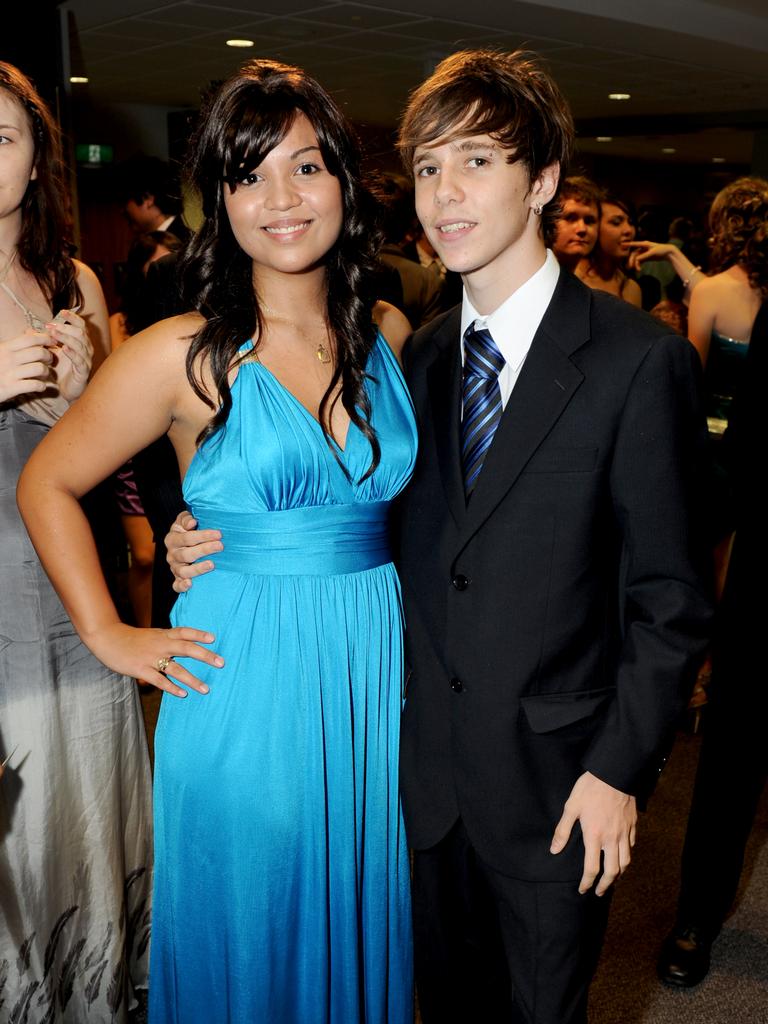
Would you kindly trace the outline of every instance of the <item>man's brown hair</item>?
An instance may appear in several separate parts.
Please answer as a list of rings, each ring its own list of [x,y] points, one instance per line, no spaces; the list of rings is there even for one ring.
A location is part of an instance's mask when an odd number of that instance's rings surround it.
[[[584,176],[570,176],[560,180],[556,203],[551,201],[547,208],[548,218],[544,226],[544,237],[546,245],[552,248],[557,237],[558,231],[557,221],[563,216],[563,203],[568,200],[573,200],[596,208],[598,223],[601,216],[602,204],[605,194],[603,189],[590,179]]]
[[[590,179],[584,176],[569,176],[562,181],[559,196],[560,202],[571,199],[586,205],[596,206],[599,218],[601,211],[601,205],[605,194],[603,189]]]
[[[531,186],[546,167],[556,163],[565,172],[571,160],[574,134],[573,120],[566,100],[536,55],[522,50],[510,54],[488,50],[467,50],[453,54],[442,61],[431,76],[412,93],[401,124],[398,143],[405,166],[411,173],[414,152],[417,147],[434,143],[439,139],[449,141],[468,135],[488,135],[509,151],[508,162],[522,161],[527,170]]]

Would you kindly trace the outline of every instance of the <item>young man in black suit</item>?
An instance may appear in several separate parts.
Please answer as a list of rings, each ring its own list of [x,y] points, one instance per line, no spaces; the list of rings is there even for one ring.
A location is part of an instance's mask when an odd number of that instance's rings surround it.
[[[407,370],[420,429],[419,461],[402,506],[400,562],[409,664],[401,740],[401,784],[408,839],[414,850],[414,911],[417,983],[424,1022],[574,1024],[585,1021],[587,992],[604,933],[608,888],[629,862],[635,833],[636,799],[651,790],[705,643],[710,611],[690,518],[705,431],[697,400],[698,358],[689,343],[618,299],[586,288],[547,253],[540,228],[571,152],[573,126],[567,106],[549,76],[527,55],[471,52],[450,56],[412,97],[401,131],[402,151],[415,176],[417,211],[429,239],[446,266],[464,277],[464,302],[413,336]],[[182,566],[219,549],[215,532],[184,532],[183,516],[169,539],[176,571],[188,579],[212,568],[210,561]]]
[[[464,278],[463,304],[415,334],[406,368],[419,422],[420,456],[402,508],[400,567],[405,605],[408,678],[401,738],[401,783],[407,833],[414,852],[414,910],[417,985],[425,1024],[472,1020],[564,1024],[586,1021],[587,992],[604,934],[608,888],[629,863],[635,832],[637,799],[647,793],[667,753],[670,737],[706,641],[709,606],[690,519],[704,432],[697,399],[698,359],[690,344],[613,297],[589,290],[559,266],[543,242],[542,225],[570,156],[573,132],[570,113],[557,88],[531,55],[472,52],[449,56],[412,96],[401,129],[401,151],[414,174],[418,217],[443,263]]]

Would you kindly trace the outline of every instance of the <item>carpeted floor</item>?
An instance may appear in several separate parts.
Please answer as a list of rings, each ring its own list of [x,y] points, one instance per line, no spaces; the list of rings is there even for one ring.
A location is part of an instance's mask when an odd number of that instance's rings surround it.
[[[713,967],[707,979],[693,991],[677,991],[663,986],[656,980],[655,967],[659,946],[674,921],[679,863],[700,739],[681,732],[648,812],[642,816],[634,862],[615,892],[605,949],[591,993],[590,1024],[768,1024],[768,792],[764,796],[747,853],[747,862],[737,904],[713,950]],[[143,699],[149,734],[153,734],[159,701],[156,691],[145,691]],[[144,1001],[131,1020],[131,1024],[145,1024],[146,1013]],[[466,1024],[487,1024],[478,1020]]]
[[[634,863],[616,891],[605,948],[591,994],[590,1024],[768,1024],[768,793],[764,795],[748,849],[745,869],[737,902],[713,950],[712,970],[703,983],[693,990],[680,991],[663,986],[656,980],[655,967],[659,947],[675,918],[679,863],[700,739],[681,733],[647,813],[642,816]]]

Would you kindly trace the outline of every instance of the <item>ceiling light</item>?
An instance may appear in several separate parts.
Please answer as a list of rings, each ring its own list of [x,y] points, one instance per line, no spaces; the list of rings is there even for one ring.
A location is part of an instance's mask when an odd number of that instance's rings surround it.
[[[596,136],[596,142],[601,143],[607,143],[613,141],[613,137],[609,136]]]
[[[233,38],[226,41],[227,46],[235,48],[248,48],[255,45],[253,40]]]
[[[726,158],[718,156],[719,157],[713,157],[712,160],[713,163],[718,163],[718,164],[726,162]]]
[[[87,84],[89,81],[88,77],[84,76],[70,76],[69,81],[73,84]]]
[[[672,154],[676,153],[676,149],[673,147],[666,147],[662,148],[661,152],[665,154]]]
[[[628,93],[624,93],[617,92],[613,93],[609,93],[608,99],[620,101],[629,100],[632,96]]]

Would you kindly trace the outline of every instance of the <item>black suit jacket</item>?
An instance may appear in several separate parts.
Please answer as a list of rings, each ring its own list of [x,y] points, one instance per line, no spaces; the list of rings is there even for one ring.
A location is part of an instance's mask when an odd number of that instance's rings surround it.
[[[494,868],[519,878],[562,880],[580,877],[584,850],[577,830],[565,851],[554,858],[548,851],[551,835],[575,779],[586,769],[624,792],[647,792],[663,760],[707,637],[710,614],[703,545],[698,543],[691,516],[706,439],[698,393],[699,365],[693,346],[624,302],[587,288],[563,272],[507,406],[469,505],[465,502],[460,461],[460,308],[415,334],[408,357],[408,376],[419,422],[420,448],[414,477],[402,505],[400,565],[405,607],[408,677],[401,740],[401,785],[409,842],[426,849],[442,838],[460,814],[478,853]]]

